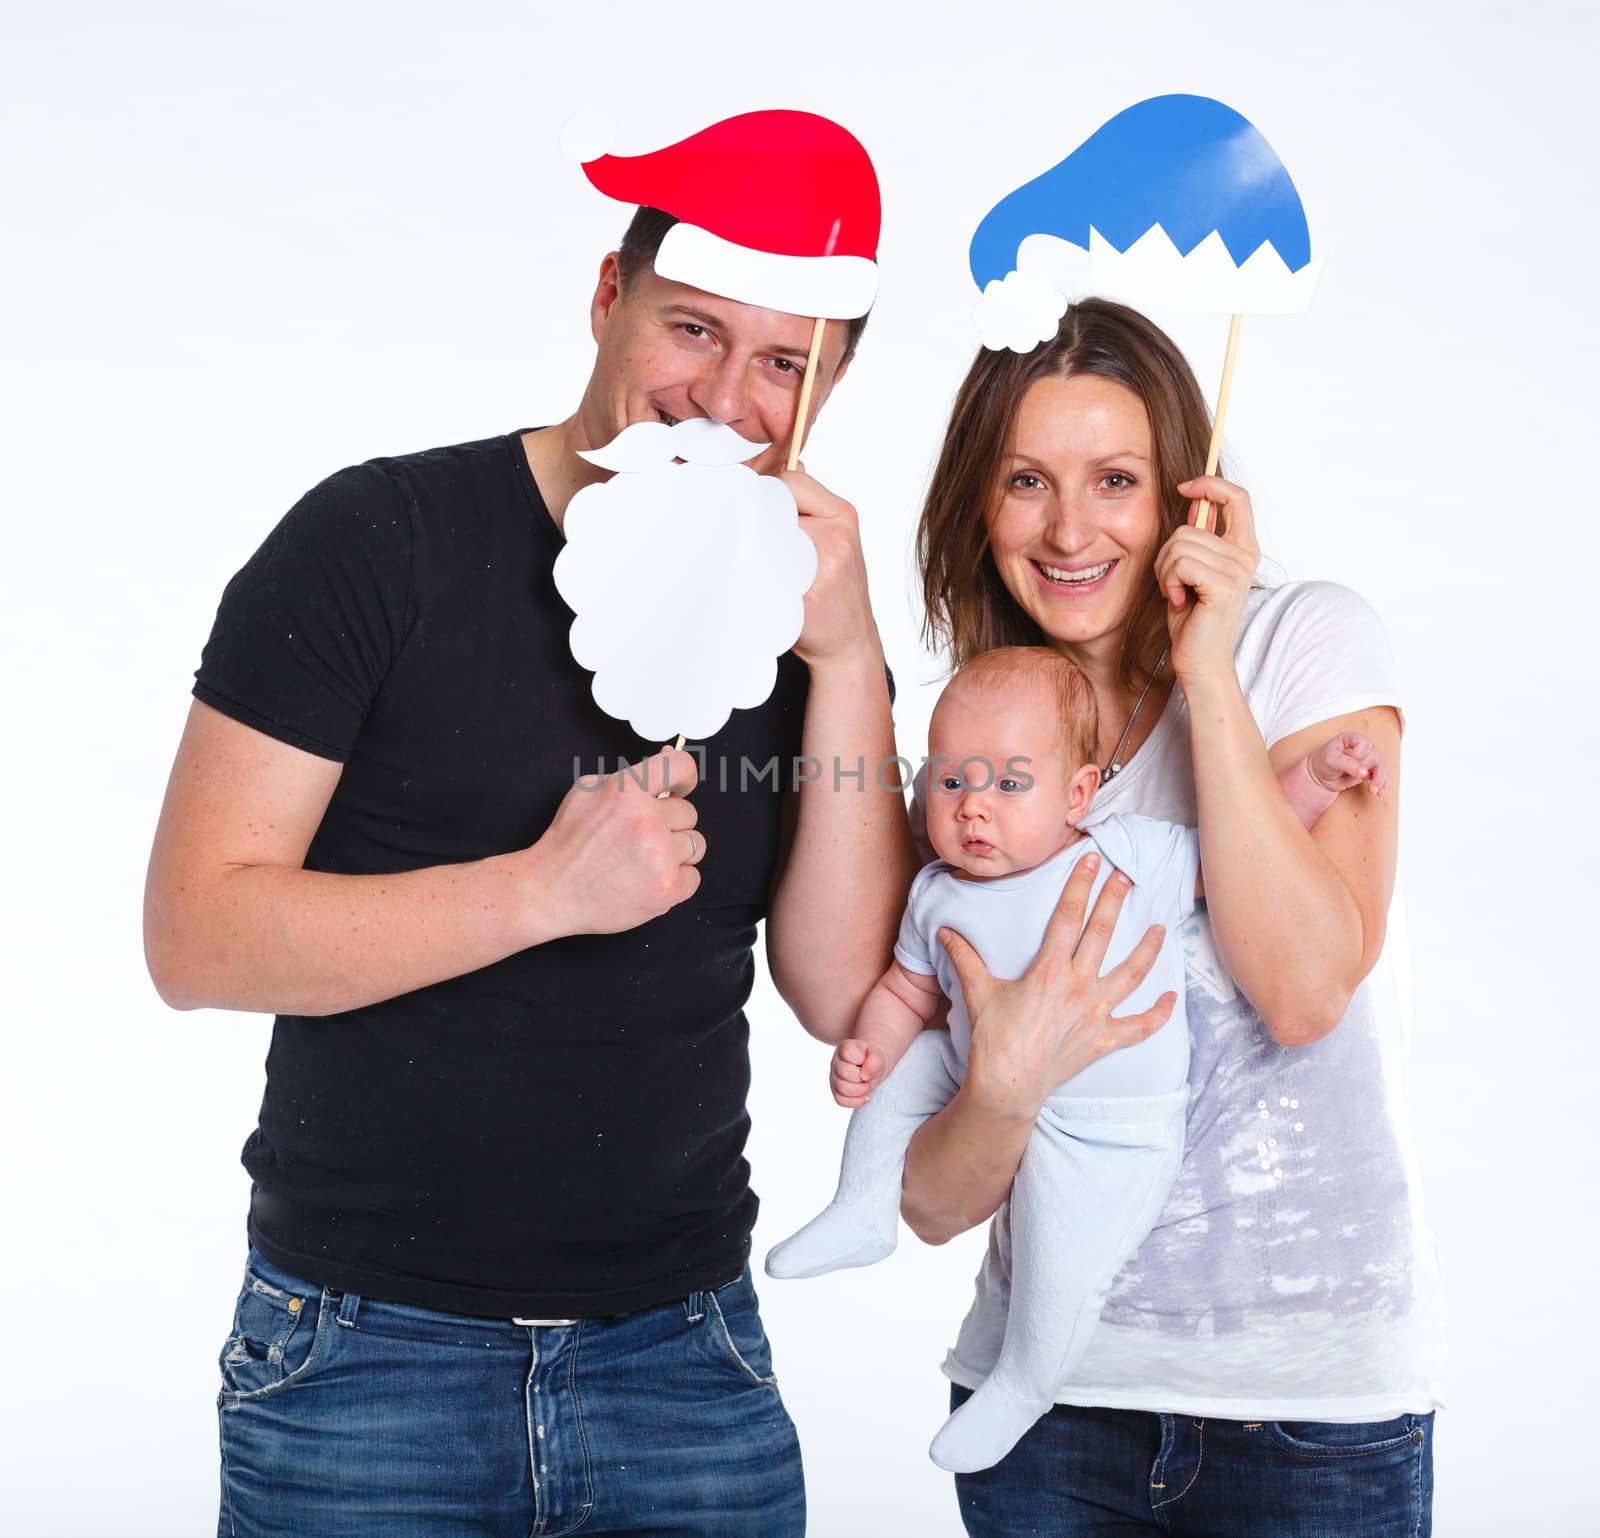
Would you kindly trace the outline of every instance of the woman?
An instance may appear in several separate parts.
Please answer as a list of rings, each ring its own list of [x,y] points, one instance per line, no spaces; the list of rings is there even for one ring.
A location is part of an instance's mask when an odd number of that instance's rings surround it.
[[[1104,781],[1091,817],[1121,811],[1199,824],[1208,894],[1230,922],[1197,916],[1184,932],[1193,1054],[1185,1165],[1158,1228],[1113,1284],[1087,1356],[1055,1407],[996,1468],[956,1480],[970,1534],[1416,1535],[1430,1530],[1435,1355],[1431,1241],[1418,1214],[1399,1078],[1400,1020],[1382,954],[1395,865],[1401,722],[1388,647],[1374,615],[1355,594],[1327,584],[1251,585],[1259,555],[1248,494],[1220,478],[1181,478],[1204,459],[1210,431],[1202,395],[1181,353],[1151,322],[1121,306],[1089,300],[1067,310],[1055,340],[1029,354],[981,353],[960,391],[918,533],[929,628],[958,664],[997,644],[1052,643],[1080,665],[1096,691]],[[957,1406],[991,1369],[1004,1327],[1009,1256],[1005,1198],[1039,1105],[1055,1084],[1060,1040],[1036,976],[999,984],[956,942],[974,1028],[968,1076],[959,1096],[916,1136],[906,1166],[903,1212],[917,1234],[935,1244],[997,1213],[975,1301],[946,1364]],[[1346,796],[1310,834],[1274,787],[1274,772],[1343,728],[1365,733],[1383,754],[1393,788],[1384,798]],[[1187,521],[1197,498],[1214,503],[1220,534]]]

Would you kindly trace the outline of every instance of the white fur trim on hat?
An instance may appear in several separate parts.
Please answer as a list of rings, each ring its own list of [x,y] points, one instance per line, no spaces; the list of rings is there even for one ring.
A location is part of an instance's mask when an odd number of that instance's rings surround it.
[[[730,242],[694,225],[682,222],[671,227],[662,240],[653,265],[658,275],[735,301],[803,316],[849,319],[868,313],[876,294],[877,263],[857,256],[792,256],[759,251]]]
[[[1002,280],[990,280],[972,312],[983,347],[996,351],[1008,349],[1018,353],[1026,353],[1055,337],[1069,301],[1047,278],[1036,272],[1012,271]]]

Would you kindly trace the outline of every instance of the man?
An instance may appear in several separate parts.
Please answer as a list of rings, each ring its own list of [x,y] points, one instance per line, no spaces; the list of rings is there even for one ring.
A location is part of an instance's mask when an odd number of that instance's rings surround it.
[[[578,456],[638,422],[708,417],[769,448],[752,468],[776,473],[793,432],[814,315],[828,316],[812,403],[819,410],[845,372],[865,315],[862,280],[876,242],[876,182],[860,145],[826,120],[782,112],[732,120],[655,157],[605,157],[585,168],[603,191],[661,184],[678,214],[713,186],[717,205],[690,219],[645,206],[601,268],[590,308],[597,360],[577,411],[556,426],[342,470],[297,504],[227,589],[204,657],[154,845],[145,909],[148,964],[167,1003],[277,1014],[260,1125],[247,1144],[252,1255],[222,1367],[223,1531],[243,1533],[645,1532],[799,1534],[805,1521],[798,1444],[776,1388],[745,1262],[756,1208],[745,1162],[748,998],[756,922],[765,916],[773,980],[809,1032],[836,1041],[885,963],[914,861],[900,795],[874,773],[894,752],[887,676],[871,613],[854,509],[802,473],[785,476],[819,557],[802,633],[764,706],[738,712],[709,748],[727,764],[782,765],[773,777],[698,774],[691,754],[660,751],[644,774],[575,787],[573,764],[651,759],[654,748],[599,711],[565,641],[571,617],[550,580],[568,502],[603,473]],[[798,206],[827,239],[765,229]],[[825,766],[795,786],[797,757]]]

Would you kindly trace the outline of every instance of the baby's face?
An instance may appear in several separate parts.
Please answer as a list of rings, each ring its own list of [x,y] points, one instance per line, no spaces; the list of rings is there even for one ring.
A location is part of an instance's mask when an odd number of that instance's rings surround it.
[[[1054,693],[1042,684],[1024,688],[958,684],[948,689],[937,704],[930,729],[927,813],[928,837],[939,857],[969,876],[986,879],[1026,870],[1049,858],[1077,837],[1075,825],[1087,809],[1099,776],[1093,766],[1071,766],[1064,762]]]

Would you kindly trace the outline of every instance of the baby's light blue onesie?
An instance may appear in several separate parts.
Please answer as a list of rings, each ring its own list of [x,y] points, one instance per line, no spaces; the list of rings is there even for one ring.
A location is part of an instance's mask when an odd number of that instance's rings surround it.
[[[1003,1347],[991,1376],[949,1420],[929,1449],[935,1462],[955,1472],[975,1471],[998,1462],[1047,1409],[1086,1346],[1110,1283],[1153,1226],[1182,1158],[1189,1050],[1179,925],[1194,909],[1200,845],[1196,830],[1138,816],[1111,816],[1085,837],[1031,870],[986,881],[963,878],[941,860],[924,868],[914,882],[894,954],[906,970],[936,977],[950,1004],[948,1033],[925,1031],[849,1123],[837,1195],[824,1213],[769,1253],[765,1268],[774,1278],[811,1276],[880,1260],[894,1249],[905,1151],[918,1127],[952,1099],[965,1072],[971,1038],[969,1016],[953,966],[936,936],[942,926],[966,936],[996,979],[1020,977],[1036,955],[1065,882],[1079,859],[1097,849],[1103,858],[1093,891],[1096,896],[1114,866],[1132,879],[1102,970],[1124,960],[1152,924],[1166,925],[1167,937],[1147,978],[1115,1012],[1138,1014],[1170,990],[1179,996],[1171,1021],[1144,1042],[1104,1056],[1047,1098],[1029,1138],[1010,1196],[1012,1282]]]

